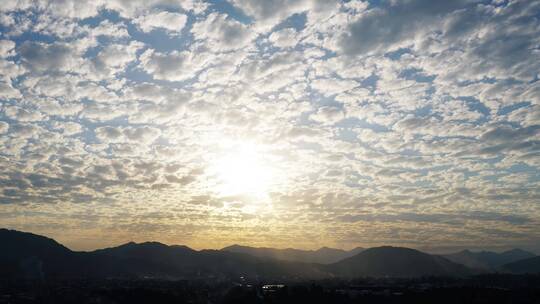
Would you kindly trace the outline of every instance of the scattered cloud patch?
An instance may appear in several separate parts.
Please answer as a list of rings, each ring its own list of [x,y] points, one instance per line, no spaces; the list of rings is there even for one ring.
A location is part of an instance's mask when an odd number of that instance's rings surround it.
[[[539,1],[372,1],[234,0],[218,5],[200,0],[102,1],[49,0],[45,1],[8,1],[0,7],[0,165],[0,208],[5,226],[51,235],[88,235],[96,231],[80,224],[83,220],[109,233],[109,245],[148,228],[148,238],[201,247],[220,247],[241,241],[254,244],[268,239],[272,246],[287,247],[292,240],[301,247],[396,244],[408,246],[521,244],[540,239],[539,177],[540,158]],[[243,193],[238,181],[255,184],[259,172],[271,172],[274,176],[256,193]],[[235,168],[222,164],[232,158]]]
[[[167,31],[176,35],[180,33],[185,26],[187,21],[187,16],[183,14],[164,11],[159,12],[150,13],[137,17],[133,22],[144,32],[150,32],[157,28],[165,29]]]

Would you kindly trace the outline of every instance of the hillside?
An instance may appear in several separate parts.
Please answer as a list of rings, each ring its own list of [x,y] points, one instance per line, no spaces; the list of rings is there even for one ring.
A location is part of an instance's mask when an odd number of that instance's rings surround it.
[[[540,256],[533,257],[510,263],[501,266],[499,270],[503,272],[508,272],[518,274],[523,274],[527,273],[532,274],[540,274]]]
[[[430,255],[413,249],[397,247],[384,246],[368,249],[354,256],[328,266],[329,271],[340,277],[411,277],[434,276],[463,276],[472,273],[467,267],[452,262],[440,256]]]

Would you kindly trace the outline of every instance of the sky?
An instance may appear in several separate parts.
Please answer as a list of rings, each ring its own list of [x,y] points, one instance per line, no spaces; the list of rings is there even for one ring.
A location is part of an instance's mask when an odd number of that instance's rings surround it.
[[[323,246],[345,248],[393,245],[434,250],[465,248],[522,248],[540,252],[540,1],[408,0],[401,1],[269,0],[148,0],[49,0],[6,0],[0,9],[0,226],[49,236],[75,250],[89,250],[134,241],[152,240],[201,248],[220,248],[232,244],[313,249]]]

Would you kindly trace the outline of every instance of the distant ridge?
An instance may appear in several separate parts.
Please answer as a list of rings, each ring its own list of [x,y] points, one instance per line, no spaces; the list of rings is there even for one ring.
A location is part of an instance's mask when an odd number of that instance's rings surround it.
[[[483,269],[488,270],[493,270],[503,265],[536,256],[534,254],[520,249],[513,249],[500,253],[486,251],[474,252],[469,250],[465,250],[451,254],[443,255],[446,258],[454,262],[462,264],[471,268]]]
[[[349,251],[327,247],[323,247],[317,250],[302,250],[289,248],[285,249],[279,249],[263,247],[253,247],[237,245],[233,245],[220,249],[223,251],[243,253],[262,258],[268,258],[280,260],[311,263],[328,264],[334,263],[348,257],[355,255],[364,250],[364,248],[358,247]]]

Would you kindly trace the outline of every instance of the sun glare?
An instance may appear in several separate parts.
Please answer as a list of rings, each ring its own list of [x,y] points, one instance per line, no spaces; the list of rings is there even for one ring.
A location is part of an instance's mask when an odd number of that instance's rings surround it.
[[[259,199],[268,198],[268,192],[273,179],[273,169],[268,160],[264,158],[264,154],[258,146],[253,144],[241,144],[234,146],[216,160],[213,170],[218,180],[218,192],[222,195],[247,195]]]

